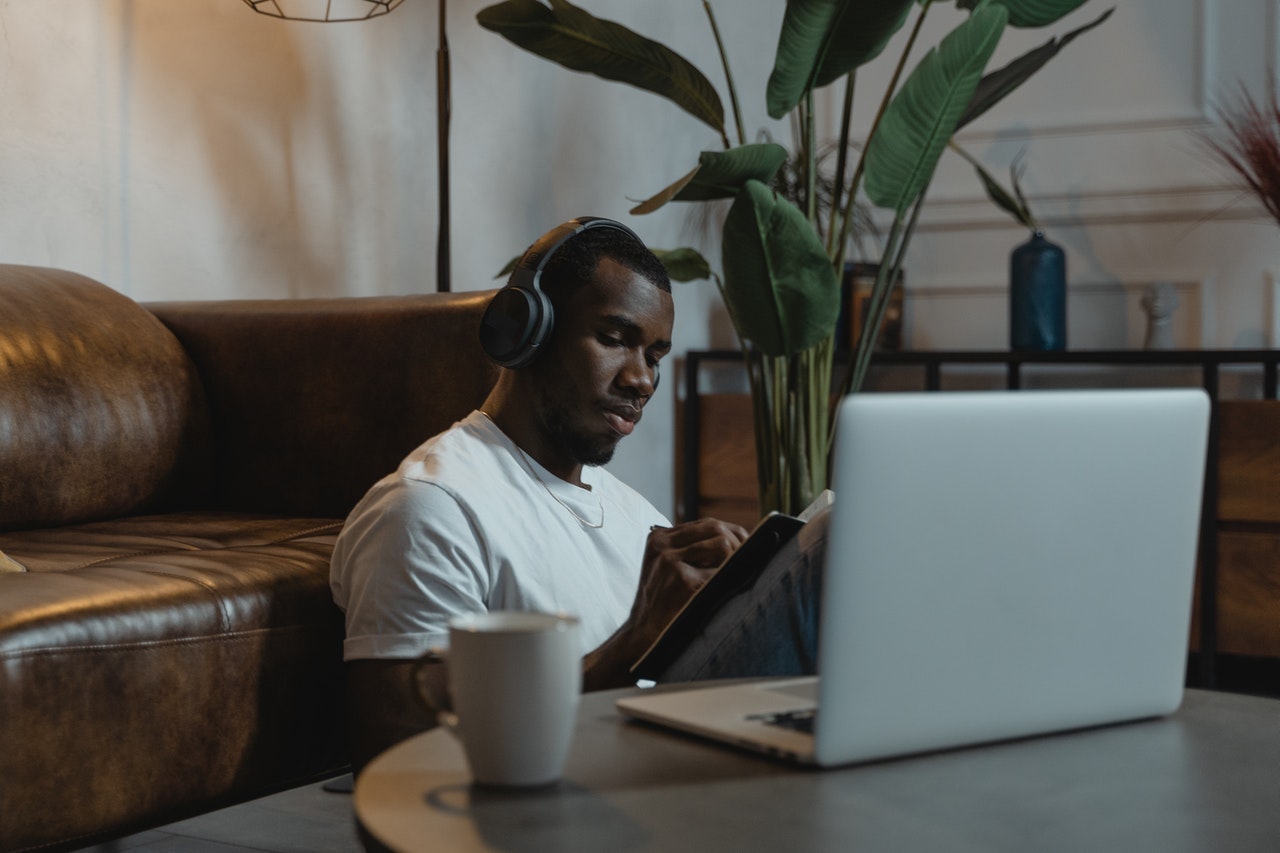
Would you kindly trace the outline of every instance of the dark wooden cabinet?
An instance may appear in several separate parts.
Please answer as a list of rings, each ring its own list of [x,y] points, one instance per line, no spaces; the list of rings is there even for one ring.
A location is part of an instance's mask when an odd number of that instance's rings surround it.
[[[1217,407],[1217,465],[1216,554],[1217,649],[1220,653],[1280,659],[1280,403],[1273,401],[1220,401]]]
[[[889,352],[878,354],[866,387],[871,392],[1041,388],[1201,386],[1213,402],[1200,537],[1199,563],[1188,672],[1189,684],[1280,695],[1280,403],[1275,399],[1280,350],[1197,350],[1189,351],[1076,351],[1049,353],[981,352]],[[680,517],[716,516],[750,526],[758,519],[751,409],[740,352],[731,351],[689,351],[684,364],[685,384],[681,428]]]

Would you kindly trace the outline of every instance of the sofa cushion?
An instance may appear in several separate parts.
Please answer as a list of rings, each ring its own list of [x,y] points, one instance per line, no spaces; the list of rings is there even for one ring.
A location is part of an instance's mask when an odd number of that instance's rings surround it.
[[[328,592],[328,563],[340,521],[329,519],[290,519],[193,512],[85,524],[58,529],[0,534],[0,548],[28,567],[24,574],[0,574],[0,753],[0,849],[24,849],[48,841],[127,829],[185,816],[189,804],[236,800],[278,787],[283,778],[297,781],[340,769],[346,762],[341,656],[342,619]]]
[[[133,513],[178,479],[175,465],[202,428],[201,396],[192,364],[173,335],[150,312],[106,286],[68,271],[6,265],[0,268],[0,439],[0,530],[56,525]]]

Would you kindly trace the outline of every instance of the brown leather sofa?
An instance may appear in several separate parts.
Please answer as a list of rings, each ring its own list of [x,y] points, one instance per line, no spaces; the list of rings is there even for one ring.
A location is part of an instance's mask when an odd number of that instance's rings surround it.
[[[0,265],[0,607],[0,851],[70,849],[341,772],[347,763],[342,692],[342,618],[330,599],[327,562],[344,516],[374,480],[393,469],[403,454],[480,403],[495,377],[479,350],[475,332],[488,293],[311,300],[264,300],[140,305],[104,285],[68,271]]]

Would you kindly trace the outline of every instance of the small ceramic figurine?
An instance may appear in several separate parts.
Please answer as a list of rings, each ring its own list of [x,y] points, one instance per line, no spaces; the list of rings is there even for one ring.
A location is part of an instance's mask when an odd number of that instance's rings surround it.
[[[1175,348],[1173,337],[1172,315],[1180,302],[1173,284],[1169,282],[1155,282],[1147,287],[1140,303],[1147,315],[1148,322],[1144,348],[1150,350],[1166,350]]]

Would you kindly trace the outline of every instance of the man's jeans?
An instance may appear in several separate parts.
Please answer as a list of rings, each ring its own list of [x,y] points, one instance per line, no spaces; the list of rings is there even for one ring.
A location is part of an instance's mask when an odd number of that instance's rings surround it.
[[[830,509],[814,518],[780,550],[751,587],[733,597],[713,616],[704,630],[662,674],[660,683],[725,678],[816,674],[818,618]]]

